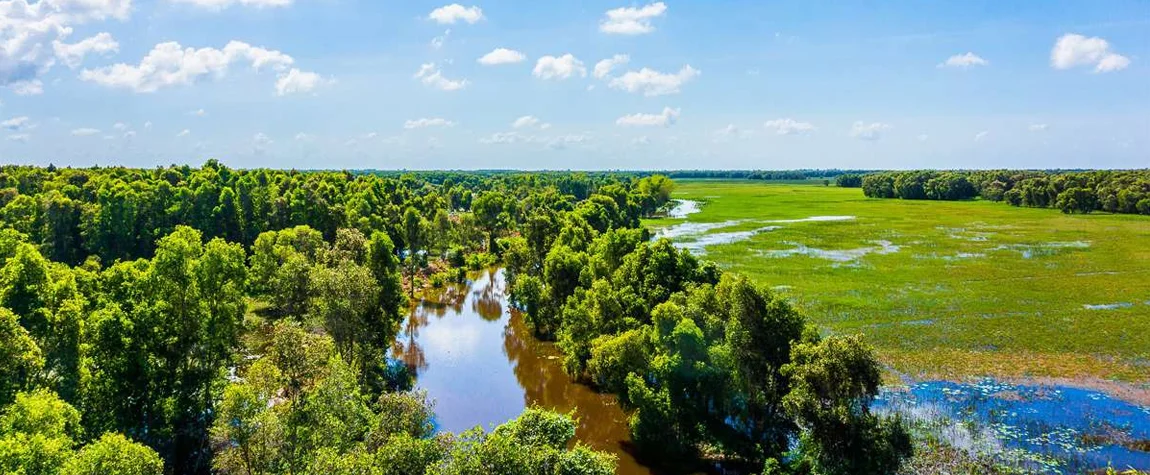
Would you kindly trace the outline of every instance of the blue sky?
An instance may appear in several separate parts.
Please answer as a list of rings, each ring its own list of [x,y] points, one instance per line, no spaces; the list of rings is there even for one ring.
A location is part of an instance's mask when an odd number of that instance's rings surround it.
[[[0,161],[7,163],[150,166],[218,159],[233,167],[360,168],[694,169],[699,168],[1150,168],[1150,3],[1143,1],[1079,1],[855,2],[787,1],[544,2],[490,1],[457,4],[417,1],[283,0],[0,0]],[[626,56],[611,68],[600,61]]]

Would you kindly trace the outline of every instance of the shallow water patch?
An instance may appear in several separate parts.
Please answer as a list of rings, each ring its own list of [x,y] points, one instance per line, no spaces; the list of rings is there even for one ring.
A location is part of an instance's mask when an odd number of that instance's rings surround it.
[[[1119,303],[1105,304],[1084,304],[1083,308],[1087,310],[1113,310],[1133,307],[1133,304],[1124,302]]]
[[[701,209],[701,203],[693,200],[675,199],[673,201],[677,204],[667,212],[667,217],[672,218],[684,218],[691,214],[698,213]]]
[[[715,233],[699,235],[691,241],[673,243],[676,247],[689,250],[696,254],[705,254],[708,246],[724,244],[729,244],[745,240],[750,238],[757,234],[776,230],[781,228],[778,226],[767,226],[751,230],[733,232]]]
[[[1008,384],[987,380],[976,384],[965,384],[937,381],[914,384],[907,387],[884,390],[872,407],[878,412],[902,414],[916,429],[929,432],[968,452],[994,456],[1004,461],[1044,473],[1074,473],[1106,467],[1109,463],[1116,467],[1150,467],[1150,454],[1127,442],[1150,439],[1150,408],[1129,403],[1098,392],[1063,386],[1033,386]]]
[[[870,241],[878,246],[874,246],[852,249],[832,250],[813,248],[800,244],[791,249],[761,251],[761,255],[772,258],[783,258],[801,255],[843,263],[855,261],[869,254],[891,254],[899,251],[902,247],[885,240]]]
[[[663,228],[657,230],[654,235],[656,239],[661,238],[674,239],[704,234],[714,230],[735,226],[745,222],[745,220],[732,220],[720,222],[708,223],[686,222]]]
[[[1051,242],[1035,244],[1008,244],[996,246],[988,250],[991,251],[1018,251],[1023,259],[1028,259],[1053,255],[1064,249],[1085,249],[1090,247],[1090,243],[1083,241],[1070,241],[1068,242]]]

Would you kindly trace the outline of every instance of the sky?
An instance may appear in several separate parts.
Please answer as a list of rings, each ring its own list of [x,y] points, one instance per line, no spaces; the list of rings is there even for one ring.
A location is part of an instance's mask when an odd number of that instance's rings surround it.
[[[1150,168],[1150,3],[1145,0],[925,2],[906,0],[875,2],[740,0],[638,2],[583,0],[445,2],[361,0],[0,0],[0,163],[76,166],[200,164],[213,157],[234,168],[366,169],[681,169]]]

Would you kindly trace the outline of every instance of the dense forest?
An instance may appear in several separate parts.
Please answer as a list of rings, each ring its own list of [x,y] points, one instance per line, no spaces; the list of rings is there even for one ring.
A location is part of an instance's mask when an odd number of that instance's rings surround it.
[[[912,448],[899,420],[878,418],[867,409],[879,386],[880,369],[871,351],[855,337],[823,337],[782,300],[661,240],[652,242],[639,220],[666,208],[674,184],[667,176],[625,174],[428,172],[415,174],[233,170],[211,160],[199,169],[0,167],[0,473],[38,474],[283,473],[374,474],[613,474],[614,457],[572,442],[577,424],[568,416],[534,408],[488,432],[478,428],[457,435],[435,431],[433,402],[413,389],[411,371],[389,354],[400,324],[421,289],[465,280],[467,270],[506,264],[514,300],[540,337],[559,341],[571,376],[618,395],[630,412],[633,437],[641,452],[672,467],[722,459],[768,473],[893,473]]]
[[[1118,171],[1019,171],[995,170],[991,171],[916,171],[875,173],[866,175],[857,183],[868,197],[937,200],[960,200],[978,197],[993,201],[1005,201],[1014,206],[1061,209],[1064,213],[1089,213],[1094,211],[1150,215],[1150,170]],[[854,186],[857,182],[851,181],[845,184],[840,180],[840,186]]]

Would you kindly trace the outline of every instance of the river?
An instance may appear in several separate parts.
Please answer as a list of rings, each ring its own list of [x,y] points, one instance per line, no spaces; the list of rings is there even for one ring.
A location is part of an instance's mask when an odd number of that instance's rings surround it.
[[[426,390],[435,403],[436,422],[439,430],[459,432],[478,426],[488,429],[516,417],[527,407],[537,406],[565,413],[573,410],[578,423],[576,439],[594,449],[612,453],[618,457],[617,475],[649,475],[653,472],[638,462],[627,450],[629,439],[627,417],[613,395],[601,394],[571,380],[562,369],[562,355],[554,345],[536,340],[517,312],[513,312],[508,304],[503,271],[493,269],[479,273],[468,285],[451,287],[415,305],[397,341],[395,354],[416,371],[416,388]]]

